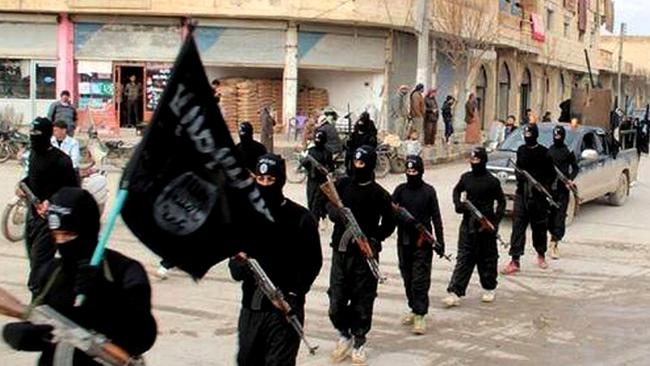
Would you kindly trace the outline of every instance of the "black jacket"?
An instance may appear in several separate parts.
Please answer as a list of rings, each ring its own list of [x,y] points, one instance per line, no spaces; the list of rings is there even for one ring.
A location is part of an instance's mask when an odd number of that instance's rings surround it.
[[[518,167],[526,171],[531,174],[533,178],[543,185],[547,190],[550,189],[557,176],[553,165],[553,161],[550,156],[547,148],[539,144],[531,148],[525,145],[520,146],[517,152],[517,159],[516,163]],[[525,185],[527,181],[524,176],[517,174],[517,188],[518,192],[523,194]],[[539,197],[540,193],[533,189],[533,193]]]
[[[29,159],[29,169],[28,174],[24,181],[37,197],[42,201],[49,199],[55,193],[63,187],[79,187],[79,183],[70,158],[63,152],[56,148],[52,147],[45,152],[39,153],[32,150]]]
[[[107,250],[104,261],[107,268],[101,271],[102,275],[93,293],[87,295],[85,303],[80,307],[74,307],[75,297],[74,288],[78,265],[65,264],[61,259],[55,259],[39,271],[39,288],[43,289],[50,278],[57,273],[51,288],[45,292],[42,304],[48,305],[84,328],[101,333],[115,344],[134,356],[142,354],[152,347],[157,336],[157,326],[151,311],[151,289],[146,272],[140,263],[112,250]],[[20,350],[43,351],[38,366],[53,365],[54,345],[44,342],[34,349],[33,341],[30,346],[19,344],[11,345]],[[74,366],[100,365],[80,351],[76,351],[74,357]],[[5,338],[28,339],[15,334],[10,335],[5,328]]]
[[[381,242],[390,236],[395,229],[396,223],[392,208],[392,201],[389,193],[384,190],[379,184],[373,181],[366,184],[358,184],[348,177],[344,177],[337,182],[336,188],[344,206],[351,210],[362,231],[371,241],[376,252],[381,251]],[[334,223],[331,245],[335,250],[339,250],[339,244],[346,229],[345,222],[338,209],[334,208],[328,204],[328,211],[330,218]],[[347,245],[347,252],[360,253],[357,246],[350,241]]]
[[[432,222],[435,229],[435,238],[440,244],[444,246],[444,234],[441,214],[437,197],[436,190],[429,184],[422,182],[421,184],[414,186],[404,183],[399,185],[395,190],[393,194],[393,201],[411,213],[418,222],[423,224],[428,231],[432,233]],[[401,245],[408,245],[416,242],[418,238],[412,235],[417,234],[413,229],[412,225],[406,223],[398,222],[398,239],[397,243]]]
[[[554,144],[549,149],[548,153],[552,160],[555,166],[567,177],[572,180],[576,177],[579,171],[579,168],[575,154],[568,149],[566,145],[562,144],[560,147]]]
[[[254,140],[247,141],[242,141],[235,146],[239,150],[245,166],[249,171],[254,172],[256,168],[257,160],[263,155],[267,154],[267,149],[260,143]]]
[[[332,153],[324,147],[314,146],[308,149],[308,154],[321,164],[326,170],[330,172],[334,171],[334,164],[333,160]],[[304,160],[302,164],[306,168],[308,169],[309,173],[308,177],[313,180],[320,184],[324,183],[326,181],[326,177],[321,171],[314,167],[310,160]]]
[[[499,180],[487,172],[478,173],[468,172],[463,174],[454,189],[452,194],[456,212],[463,214],[463,220],[467,222],[473,222],[473,217],[471,213],[461,202],[461,195],[464,191],[467,199],[497,228],[505,214],[506,202],[505,196],[501,187]],[[497,204],[495,211],[494,205],[495,201]],[[478,226],[478,221],[475,226]]]
[[[248,251],[248,256],[257,260],[270,279],[283,293],[292,307],[302,307],[306,296],[318,274],[322,265],[322,256],[318,226],[311,212],[287,198],[280,207],[272,212],[275,222],[254,229],[265,232],[266,241],[259,243]],[[232,277],[238,281],[242,281],[242,306],[246,309],[267,311],[273,309],[273,305],[264,297],[258,307],[254,302],[255,293],[258,287],[252,276],[244,264],[231,260],[229,264]]]

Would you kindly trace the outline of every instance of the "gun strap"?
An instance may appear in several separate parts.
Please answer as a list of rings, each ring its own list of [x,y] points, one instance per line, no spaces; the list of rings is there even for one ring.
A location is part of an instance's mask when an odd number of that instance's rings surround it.
[[[346,228],[339,242],[338,249],[339,252],[347,252],[347,248],[350,242],[354,237],[353,232],[351,228]]]
[[[42,291],[38,294],[27,308],[26,317],[29,317],[34,308],[41,305],[47,295],[50,291],[58,277],[62,269],[62,265],[58,265],[48,280]]]

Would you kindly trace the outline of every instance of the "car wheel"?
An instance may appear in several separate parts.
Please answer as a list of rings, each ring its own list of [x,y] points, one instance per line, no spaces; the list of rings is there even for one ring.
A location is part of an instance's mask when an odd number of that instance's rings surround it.
[[[629,194],[629,185],[628,178],[626,173],[621,173],[616,191],[609,195],[609,203],[614,206],[620,206],[624,205],[626,201]]]
[[[397,157],[391,160],[391,172],[395,174],[401,174],[405,173],[406,169],[406,164],[404,159],[400,157]]]

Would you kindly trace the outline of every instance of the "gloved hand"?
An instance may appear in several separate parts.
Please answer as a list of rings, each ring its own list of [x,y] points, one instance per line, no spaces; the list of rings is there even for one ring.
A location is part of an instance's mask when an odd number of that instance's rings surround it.
[[[15,322],[6,324],[3,330],[3,337],[6,343],[16,350],[23,351],[43,351],[52,338],[52,333],[53,327],[49,325],[37,325],[30,322]]]
[[[76,295],[91,295],[95,292],[98,291],[102,276],[102,270],[101,266],[92,266],[87,263],[87,261],[80,262],[78,267],[73,290]]]

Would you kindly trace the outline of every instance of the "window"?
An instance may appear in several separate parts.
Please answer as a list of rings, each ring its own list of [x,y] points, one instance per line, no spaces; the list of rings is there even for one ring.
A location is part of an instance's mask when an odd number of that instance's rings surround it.
[[[569,38],[570,28],[570,20],[566,19],[564,22],[563,27],[563,37],[568,38]]]
[[[36,64],[36,99],[56,99],[56,66]]]
[[[0,98],[30,99],[30,60],[6,59],[0,59]]]
[[[520,0],[499,0],[499,5],[500,11],[512,13],[510,14],[517,16],[521,16],[522,14],[522,10],[520,2]]]
[[[554,11],[551,9],[547,9],[546,14],[546,30],[550,33],[553,29],[554,15]]]

